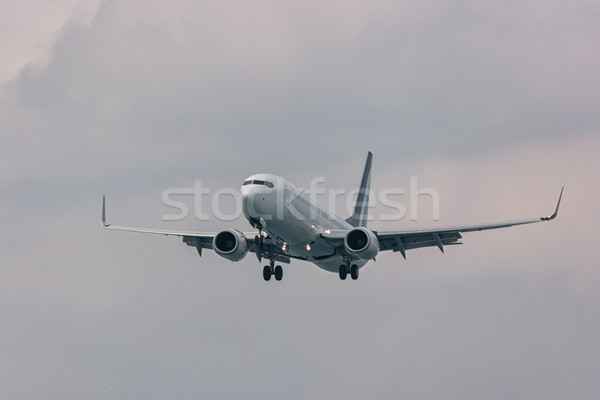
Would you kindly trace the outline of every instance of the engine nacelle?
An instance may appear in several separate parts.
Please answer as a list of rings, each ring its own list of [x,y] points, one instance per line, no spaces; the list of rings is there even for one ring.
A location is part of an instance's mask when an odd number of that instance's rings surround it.
[[[359,227],[351,230],[346,235],[344,239],[345,250],[361,259],[368,260],[375,258],[379,252],[380,249],[378,240],[375,234],[371,231],[363,227]]]
[[[242,233],[236,230],[225,230],[216,235],[213,240],[213,250],[220,256],[232,261],[239,261],[245,257],[248,251],[247,243]]]

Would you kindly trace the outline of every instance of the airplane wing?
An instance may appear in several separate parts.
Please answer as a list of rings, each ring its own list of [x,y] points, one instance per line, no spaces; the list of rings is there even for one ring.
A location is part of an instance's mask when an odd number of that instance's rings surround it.
[[[189,246],[195,246],[200,256],[202,253],[202,249],[213,249],[213,240],[218,232],[205,232],[183,231],[167,230],[133,227],[119,226],[106,223],[105,197],[103,195],[101,223],[104,228],[114,230],[143,233],[157,234],[182,237],[184,242]],[[254,237],[256,233],[243,233],[248,245],[250,251],[255,253]]]
[[[214,236],[218,233],[214,232],[203,232],[183,231],[165,230],[145,228],[121,226],[114,225],[106,223],[105,196],[103,196],[102,203],[102,211],[101,222],[102,226],[108,229],[114,230],[144,233],[158,234],[183,237],[183,241],[190,245],[196,246],[200,244],[200,248],[208,248],[212,250],[212,244]],[[193,242],[193,244],[189,243]]]
[[[457,241],[462,238],[461,233],[503,228],[552,220],[557,216],[564,188],[564,186],[561,190],[557,204],[554,213],[550,216],[503,222],[449,227],[422,229],[412,229],[389,231],[373,231],[378,236],[381,251],[388,250],[401,253],[405,259],[407,250],[424,247],[429,247],[436,246],[444,253],[444,245],[454,245],[463,244]]]
[[[407,250],[419,248],[437,246],[443,253],[445,245],[456,245],[463,244],[457,241],[462,238],[461,233],[503,228],[512,226],[528,224],[552,220],[557,216],[564,187],[563,186],[554,212],[551,216],[511,221],[472,225],[457,226],[449,227],[424,228],[418,228],[399,230],[381,230],[373,231],[379,240],[380,251],[391,250],[395,252],[400,252],[405,259]],[[346,232],[342,231],[333,231],[328,235],[323,233],[323,237],[331,239],[343,239]]]

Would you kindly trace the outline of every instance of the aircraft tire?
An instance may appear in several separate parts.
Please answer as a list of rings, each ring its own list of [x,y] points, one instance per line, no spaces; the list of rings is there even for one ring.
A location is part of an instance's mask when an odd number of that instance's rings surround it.
[[[271,272],[271,268],[269,265],[265,265],[263,269],[263,277],[265,281],[269,281],[271,278],[272,273]]]
[[[281,281],[283,277],[283,270],[281,266],[279,265],[277,265],[274,270],[275,279],[278,281]]]
[[[339,272],[339,276],[341,280],[345,280],[347,276],[348,273],[346,265],[340,265]]]
[[[351,266],[351,270],[350,271],[351,277],[353,280],[357,280],[359,276],[359,270],[358,266],[354,264],[354,265]]]

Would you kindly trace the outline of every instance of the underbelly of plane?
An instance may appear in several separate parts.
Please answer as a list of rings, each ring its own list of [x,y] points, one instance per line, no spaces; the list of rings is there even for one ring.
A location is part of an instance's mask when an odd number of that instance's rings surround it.
[[[331,272],[338,273],[341,265],[345,264],[344,254],[342,254],[326,240],[322,238],[320,232],[329,229],[331,222],[322,216],[313,219],[308,217],[309,212],[298,207],[284,206],[280,211],[282,215],[273,215],[273,210],[277,210],[277,206],[274,202],[274,198],[265,197],[258,202],[254,210],[259,212],[255,215],[246,211],[246,217],[262,218],[264,222],[264,231],[276,242],[276,246],[281,246],[285,254],[311,262],[322,269]],[[360,268],[367,263],[362,260],[355,260],[351,262]]]

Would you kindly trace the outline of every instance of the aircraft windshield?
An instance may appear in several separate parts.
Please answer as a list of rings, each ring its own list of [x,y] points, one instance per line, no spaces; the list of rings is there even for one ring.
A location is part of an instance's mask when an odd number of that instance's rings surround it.
[[[269,181],[259,180],[248,180],[243,182],[243,185],[247,185],[251,184],[262,185],[266,186],[269,188],[274,188],[274,184],[273,183]]]

